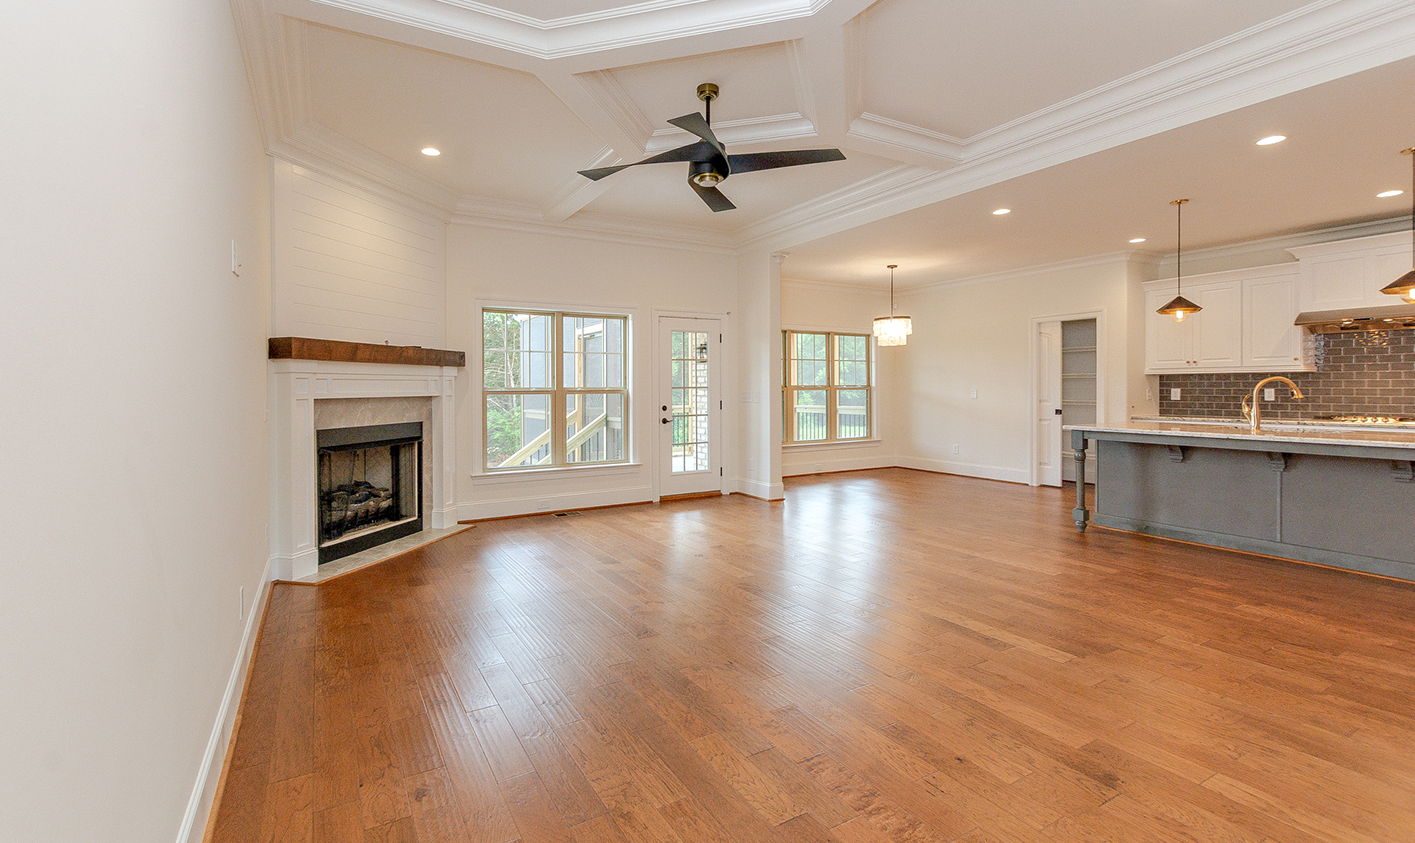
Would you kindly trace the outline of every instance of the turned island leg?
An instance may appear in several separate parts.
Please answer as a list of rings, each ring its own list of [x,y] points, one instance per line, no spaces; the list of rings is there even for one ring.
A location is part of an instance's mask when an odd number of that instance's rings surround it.
[[[1087,441],[1082,431],[1072,430],[1072,446],[1074,450],[1076,490],[1076,506],[1073,510],[1073,516],[1078,532],[1084,533],[1086,529],[1089,515],[1089,511],[1086,507],[1085,490],[1085,472]]]

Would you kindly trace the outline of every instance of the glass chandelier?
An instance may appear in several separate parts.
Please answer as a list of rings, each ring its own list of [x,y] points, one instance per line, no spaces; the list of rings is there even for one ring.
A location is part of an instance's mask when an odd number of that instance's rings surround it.
[[[890,271],[890,315],[873,319],[873,332],[879,346],[902,346],[907,344],[907,338],[912,332],[912,322],[910,317],[894,315],[894,271],[898,265],[891,264],[887,267]]]

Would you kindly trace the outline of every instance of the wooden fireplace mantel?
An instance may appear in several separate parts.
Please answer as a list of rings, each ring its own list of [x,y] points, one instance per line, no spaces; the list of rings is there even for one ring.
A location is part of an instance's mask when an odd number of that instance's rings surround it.
[[[410,346],[396,346],[299,337],[273,337],[268,340],[268,359],[292,359],[363,363],[466,367],[466,352]]]

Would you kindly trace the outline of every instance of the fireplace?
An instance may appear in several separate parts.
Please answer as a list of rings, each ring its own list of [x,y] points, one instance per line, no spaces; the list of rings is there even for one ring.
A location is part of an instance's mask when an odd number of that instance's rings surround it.
[[[319,536],[318,561],[322,564],[422,530],[422,422],[403,423],[316,430]]]
[[[459,368],[465,366],[465,354],[443,350],[286,337],[269,340],[272,462],[271,576],[275,580],[299,581],[318,576],[324,541],[320,512],[320,431],[365,426],[421,423],[421,472],[413,472],[420,481],[418,506],[408,514],[421,515],[423,531],[448,529],[457,525],[455,422],[455,388]],[[392,491],[391,471],[387,482],[365,481]],[[338,538],[349,537],[356,525]],[[399,495],[405,492],[400,474]]]

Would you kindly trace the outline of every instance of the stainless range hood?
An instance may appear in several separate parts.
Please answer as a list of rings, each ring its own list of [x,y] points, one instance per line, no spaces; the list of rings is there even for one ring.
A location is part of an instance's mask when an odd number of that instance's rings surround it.
[[[1294,325],[1310,328],[1318,333],[1345,331],[1380,330],[1415,327],[1415,304],[1396,305],[1323,311],[1313,311],[1300,313],[1295,320]]]

